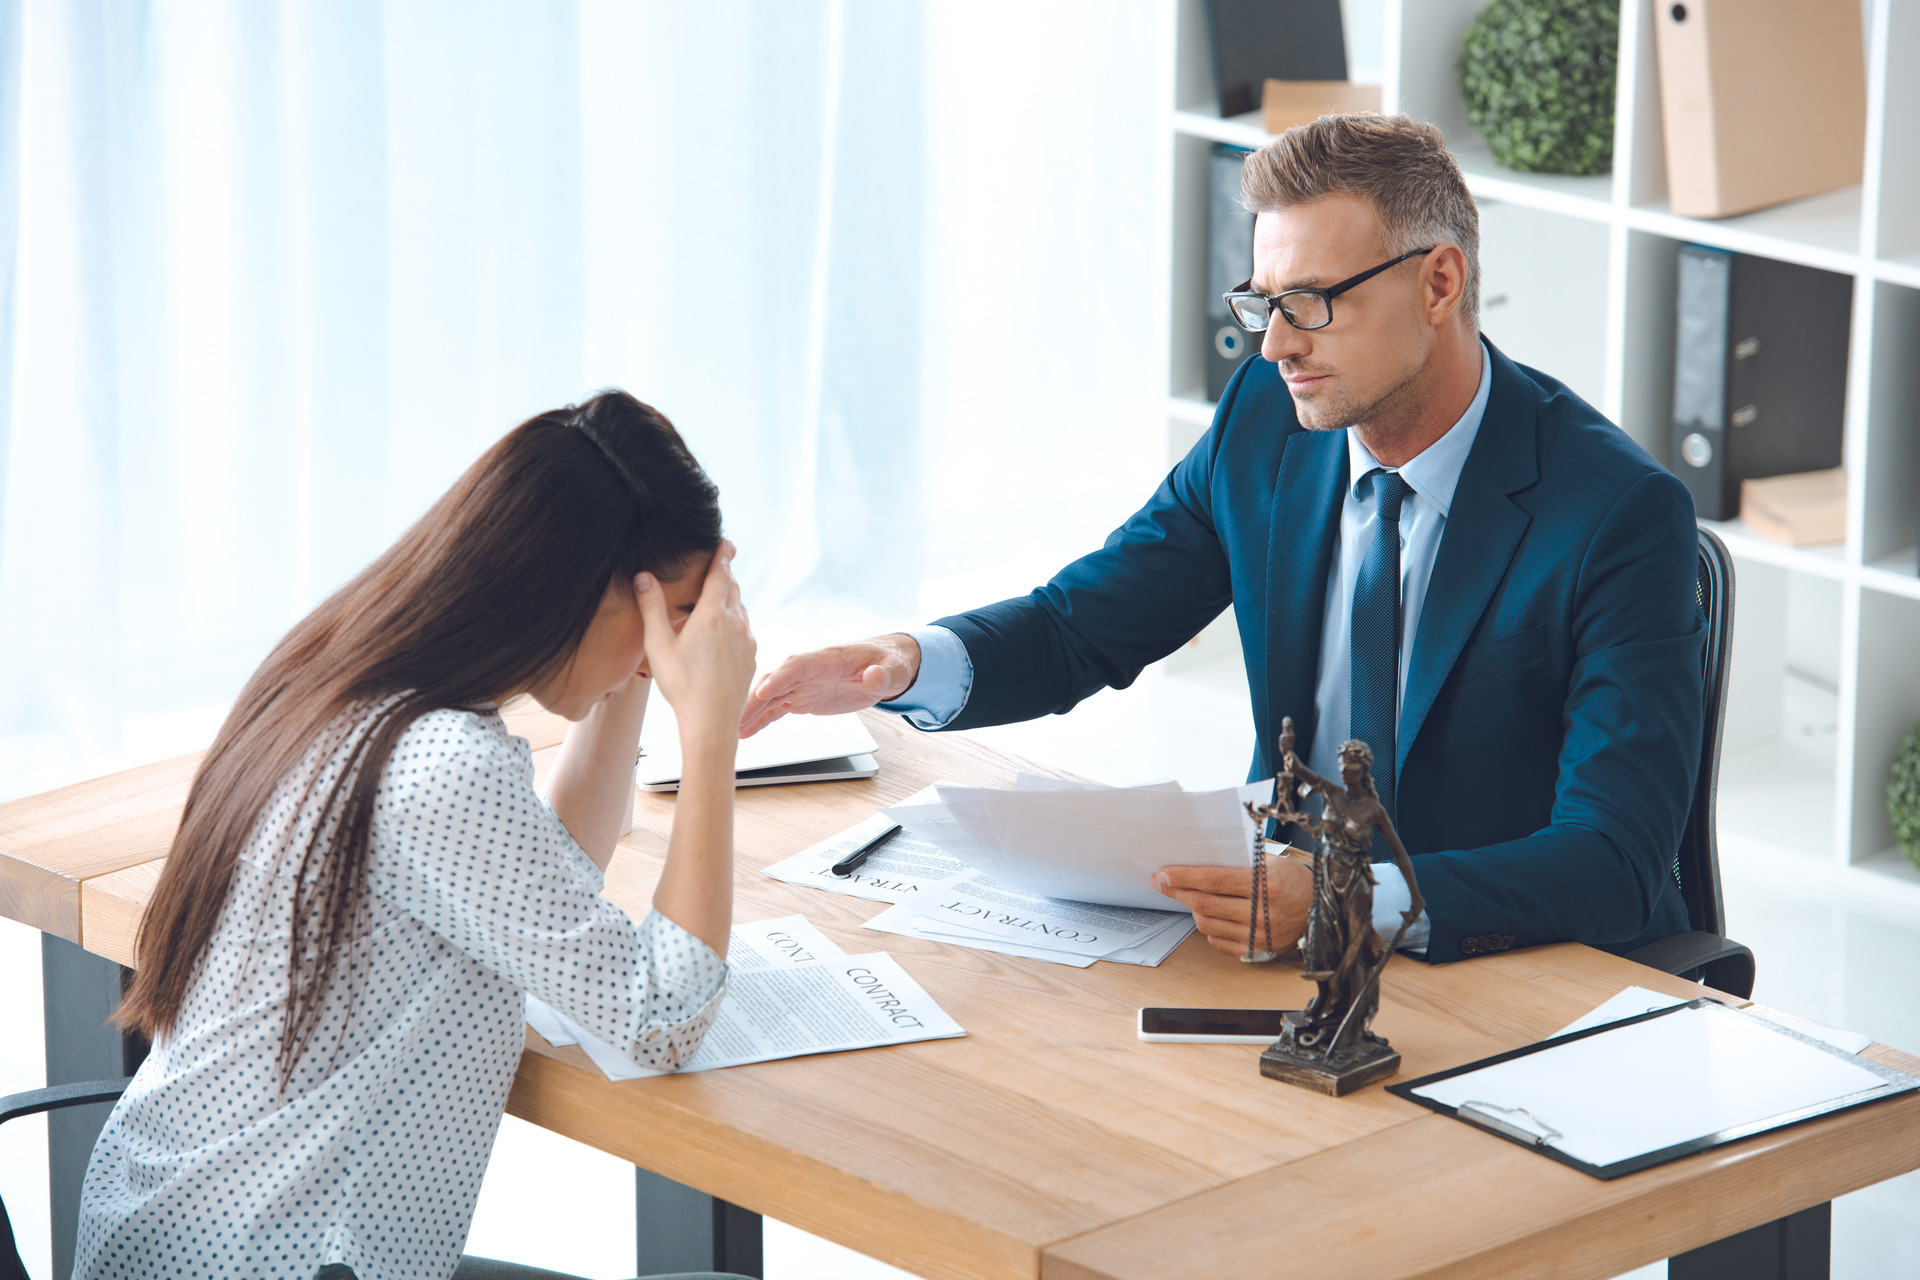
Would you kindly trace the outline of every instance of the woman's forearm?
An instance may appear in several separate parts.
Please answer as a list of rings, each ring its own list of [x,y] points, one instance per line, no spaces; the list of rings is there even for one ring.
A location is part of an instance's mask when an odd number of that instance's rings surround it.
[[[654,909],[725,957],[731,925],[733,858],[733,812],[736,742],[719,741],[706,745],[684,744],[683,773],[678,793],[668,858],[653,898]]]
[[[633,783],[634,762],[651,681],[636,675],[621,692],[593,709],[584,719],[571,725],[549,776],[547,791],[550,804],[581,848],[604,872],[619,838]]]

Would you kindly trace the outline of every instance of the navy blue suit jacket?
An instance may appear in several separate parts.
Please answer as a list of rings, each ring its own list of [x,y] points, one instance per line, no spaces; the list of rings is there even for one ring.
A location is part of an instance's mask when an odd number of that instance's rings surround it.
[[[1451,506],[1414,644],[1399,720],[1398,821],[1432,919],[1428,958],[1445,961],[1486,949],[1572,940],[1622,952],[1689,927],[1671,866],[1689,808],[1702,734],[1702,621],[1693,596],[1698,553],[1692,501],[1680,482],[1563,384],[1492,351],[1491,397]],[[1282,715],[1294,717],[1300,757],[1310,754],[1316,727],[1315,690],[1327,586],[1348,472],[1345,433],[1303,430],[1273,363],[1248,359],[1225,392],[1212,427],[1144,505],[1104,543],[1029,595],[939,620],[963,639],[973,666],[972,690],[953,730],[1063,712],[1104,686],[1123,687],[1234,604],[1258,734],[1250,780],[1272,776]]]

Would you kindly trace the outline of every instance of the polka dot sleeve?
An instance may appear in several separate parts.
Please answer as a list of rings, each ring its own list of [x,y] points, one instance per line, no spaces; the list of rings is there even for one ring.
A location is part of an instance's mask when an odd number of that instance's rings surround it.
[[[424,924],[475,961],[572,1018],[643,1067],[672,1071],[695,1052],[725,992],[726,964],[706,944],[656,912],[638,925],[601,895],[604,878],[537,791],[528,744],[507,734],[498,717],[439,711],[416,722],[397,744],[377,809],[375,853],[368,880],[373,893]]]

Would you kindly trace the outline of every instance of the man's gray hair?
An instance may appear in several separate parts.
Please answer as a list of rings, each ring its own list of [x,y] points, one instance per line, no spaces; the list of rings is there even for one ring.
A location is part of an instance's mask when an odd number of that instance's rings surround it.
[[[1331,114],[1287,130],[1246,159],[1242,179],[1242,202],[1252,213],[1270,212],[1335,195],[1351,195],[1367,201],[1378,213],[1385,239],[1382,256],[1389,258],[1442,241],[1455,243],[1465,256],[1467,271],[1462,308],[1467,321],[1478,330],[1480,281],[1478,210],[1438,127],[1403,115]]]

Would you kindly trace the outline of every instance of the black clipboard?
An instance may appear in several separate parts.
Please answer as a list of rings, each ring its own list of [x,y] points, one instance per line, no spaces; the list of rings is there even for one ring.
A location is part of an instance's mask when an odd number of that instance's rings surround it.
[[[1763,1018],[1733,1010],[1715,1000],[1704,998],[1574,1032],[1411,1081],[1386,1086],[1388,1092],[1501,1137],[1596,1178],[1610,1180],[1752,1136],[1844,1111],[1920,1089],[1920,1080],[1895,1069],[1846,1052],[1816,1038]],[[1690,1139],[1603,1165],[1595,1164],[1556,1147],[1552,1139],[1563,1136],[1548,1123],[1520,1109],[1467,1101],[1458,1107],[1417,1094],[1417,1090],[1456,1077],[1651,1020],[1702,1009],[1716,1010],[1718,1015],[1750,1019],[1755,1024],[1860,1067],[1883,1081],[1883,1085]]]

